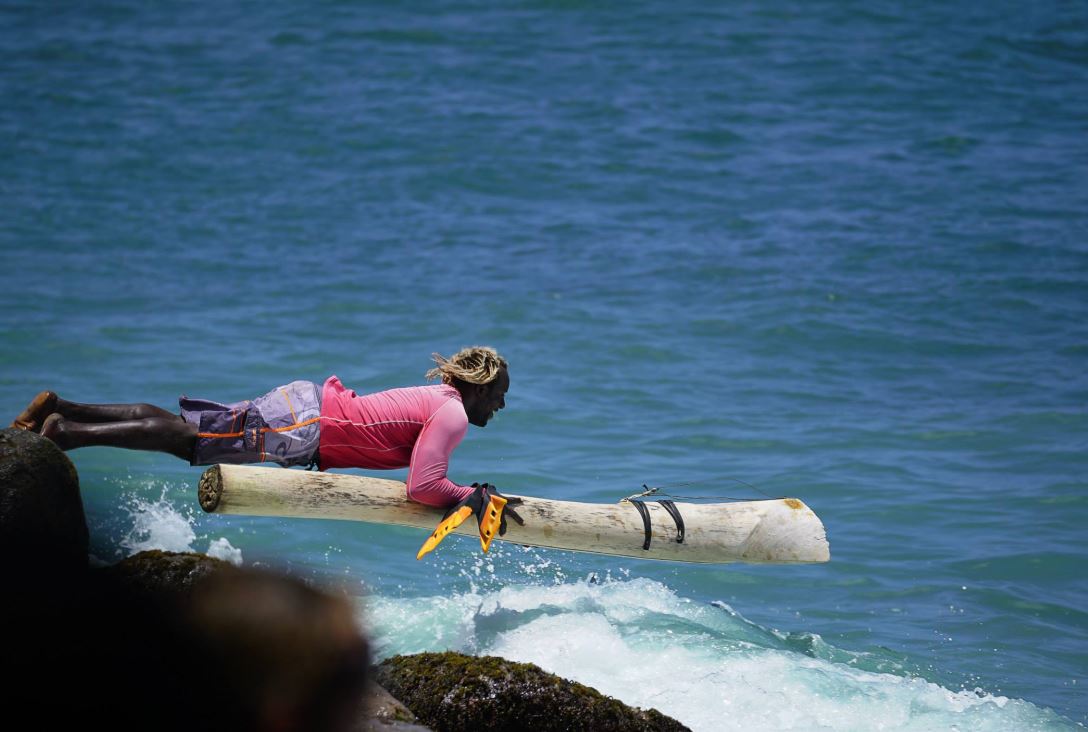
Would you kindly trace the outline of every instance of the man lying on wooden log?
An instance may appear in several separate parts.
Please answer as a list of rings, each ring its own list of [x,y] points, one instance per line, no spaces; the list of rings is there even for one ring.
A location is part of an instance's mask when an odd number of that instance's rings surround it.
[[[50,391],[41,392],[10,426],[39,432],[65,450],[89,446],[109,446],[169,453],[197,465],[274,462],[287,467],[390,469],[408,468],[407,498],[427,505],[453,508],[420,553],[429,551],[468,515],[476,514],[486,549],[496,528],[503,534],[503,498],[488,484],[459,485],[446,477],[450,455],[464,437],[469,423],[483,428],[504,405],[509,381],[508,363],[493,348],[476,346],[463,349],[448,359],[434,353],[435,367],[426,373],[429,379],[440,378],[442,384],[400,388],[360,396],[343,386],[337,376],[330,376],[321,387],[310,381],[294,381],[253,400],[225,404],[182,396],[180,416],[150,404],[85,404],[67,401]]]

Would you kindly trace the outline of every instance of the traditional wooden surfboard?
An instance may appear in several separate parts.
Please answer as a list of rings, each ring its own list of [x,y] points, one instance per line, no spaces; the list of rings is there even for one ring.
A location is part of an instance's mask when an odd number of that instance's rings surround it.
[[[830,561],[830,553],[823,523],[801,500],[789,498],[709,504],[675,502],[684,529],[681,543],[676,519],[651,496],[643,500],[649,527],[649,545],[646,549],[647,523],[634,503],[625,501],[614,504],[581,503],[519,496],[524,502],[515,508],[525,522],[524,527],[509,519],[507,532],[501,540],[523,545],[638,558],[701,563],[806,563]],[[388,479],[251,466],[217,465],[206,470],[199,481],[198,498],[204,511],[228,514],[350,520],[402,525],[433,531],[445,511],[406,500],[405,483]],[[476,521],[470,517],[455,533],[477,535]]]

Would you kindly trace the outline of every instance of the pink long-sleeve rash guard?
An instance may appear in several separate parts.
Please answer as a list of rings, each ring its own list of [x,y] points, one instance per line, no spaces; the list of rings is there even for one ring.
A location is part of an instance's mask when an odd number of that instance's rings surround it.
[[[337,376],[331,376],[323,385],[319,441],[320,469],[340,468],[393,469],[408,467],[407,494],[409,499],[431,506],[447,507],[455,504],[473,492],[472,487],[459,485],[446,478],[449,458],[466,433],[468,422],[459,391],[446,384],[394,389],[361,396],[343,386]]]

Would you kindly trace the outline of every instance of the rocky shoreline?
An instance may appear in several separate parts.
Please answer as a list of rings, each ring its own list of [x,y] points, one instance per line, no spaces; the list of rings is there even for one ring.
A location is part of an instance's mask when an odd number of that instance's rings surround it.
[[[108,566],[91,569],[87,563],[88,534],[75,466],[53,443],[29,431],[0,430],[0,549],[6,598],[0,621],[11,639],[1,670],[16,680],[10,697],[47,702],[60,696],[66,704],[50,706],[53,720],[83,720],[106,713],[115,728],[398,731],[494,730],[521,727],[537,730],[685,730],[683,725],[657,711],[632,708],[589,687],[548,673],[534,665],[449,652],[396,656],[371,667],[366,640],[359,634],[350,600],[289,577],[243,568],[200,554],[145,551]],[[196,695],[186,700],[179,690],[195,688]]]

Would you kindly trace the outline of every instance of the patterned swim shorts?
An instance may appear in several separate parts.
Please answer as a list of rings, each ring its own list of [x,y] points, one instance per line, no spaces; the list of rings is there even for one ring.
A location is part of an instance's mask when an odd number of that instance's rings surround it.
[[[286,467],[296,465],[308,466],[315,462],[320,432],[321,386],[308,381],[296,381],[271,391],[257,399],[225,404],[182,396],[179,400],[182,417],[197,428],[197,441],[190,463],[195,466],[222,463],[249,463],[274,462]]]

